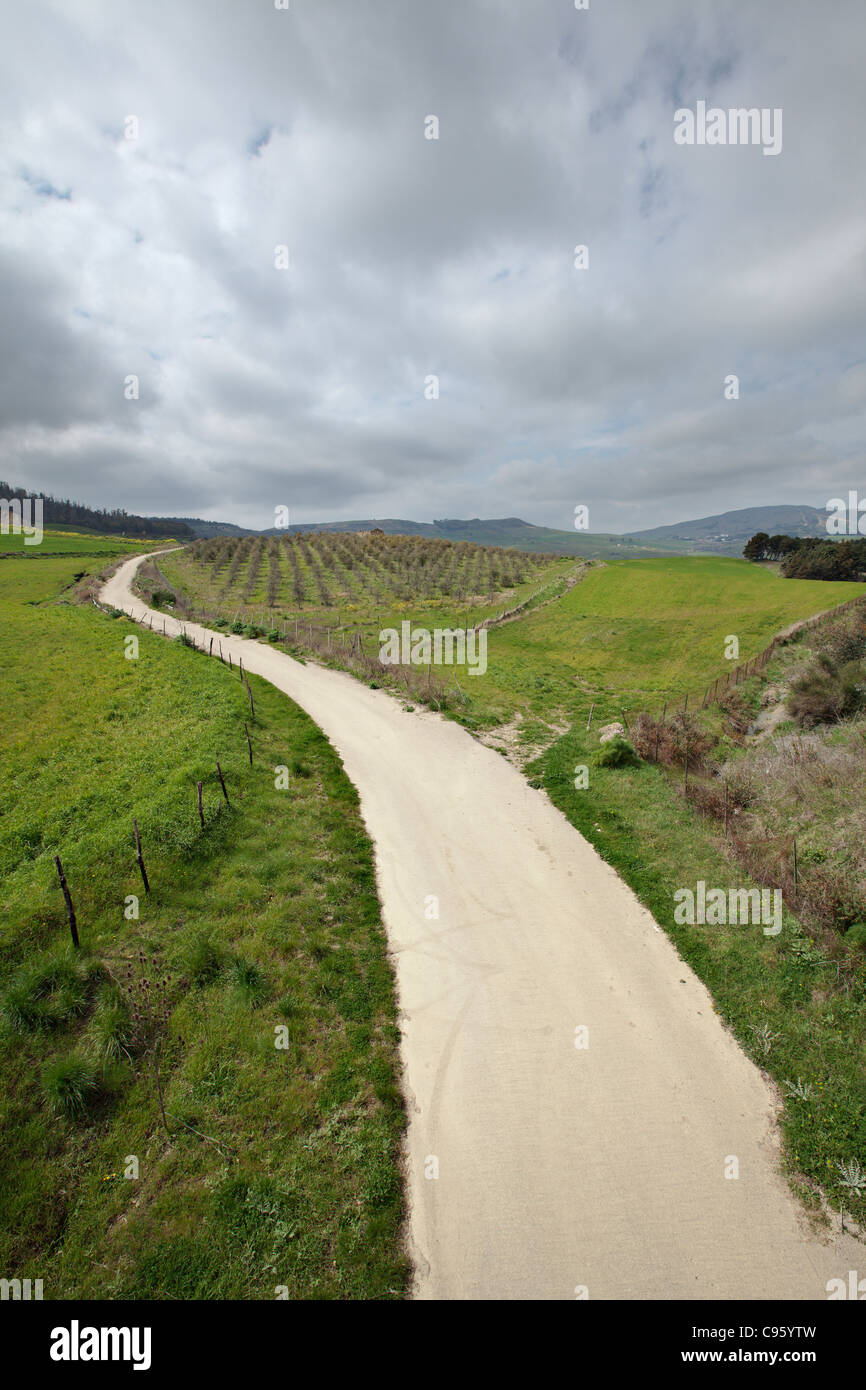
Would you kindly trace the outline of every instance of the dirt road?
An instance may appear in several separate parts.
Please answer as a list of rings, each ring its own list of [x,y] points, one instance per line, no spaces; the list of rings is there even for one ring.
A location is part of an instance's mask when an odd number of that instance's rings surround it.
[[[540,791],[531,789],[507,761],[437,715],[405,712],[395,699],[344,674],[300,663],[262,643],[221,635],[222,646],[302,706],[332,740],[360,794],[364,819],[375,845],[380,893],[398,980],[409,1118],[407,1170],[417,1298],[428,1299],[826,1298],[826,1282],[866,1265],[864,1247],[849,1236],[816,1237],[779,1174],[771,1090],[719,1021],[707,993],[632,893]],[[103,589],[102,600],[141,615],[146,609],[128,590],[139,557],[125,563]],[[206,631],[187,623],[187,631],[201,643]]]

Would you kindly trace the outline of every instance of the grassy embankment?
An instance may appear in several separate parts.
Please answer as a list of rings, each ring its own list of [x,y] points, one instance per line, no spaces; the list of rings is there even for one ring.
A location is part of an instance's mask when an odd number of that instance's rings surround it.
[[[292,1298],[388,1298],[405,1290],[399,1156],[404,1111],[398,1089],[398,1029],[371,855],[354,794],[330,745],[302,711],[254,677],[255,720],[237,677],[215,661],[89,607],[56,600],[85,565],[77,557],[0,564],[0,662],[4,715],[0,767],[2,902],[0,929],[3,1173],[0,1185],[0,1267],[6,1277],[42,1278],[46,1297],[269,1299],[284,1285]],[[73,953],[53,858],[60,854],[77,912],[81,948]],[[132,817],[137,816],[152,891],[145,895],[134,855]],[[124,659],[124,638],[132,632],[139,640],[139,659]],[[200,827],[196,798],[196,781],[204,783],[205,828]],[[219,757],[232,804],[225,805],[216,772]],[[275,786],[277,766],[288,768],[288,789]],[[252,735],[254,762],[249,765],[243,720]]]

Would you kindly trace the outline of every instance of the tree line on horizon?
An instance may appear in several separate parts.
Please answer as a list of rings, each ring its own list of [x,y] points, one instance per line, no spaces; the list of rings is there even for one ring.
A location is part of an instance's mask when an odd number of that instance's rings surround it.
[[[0,498],[14,500],[40,499],[43,504],[43,523],[55,525],[65,524],[82,526],[95,531],[112,534],[194,538],[196,532],[186,523],[130,514],[123,509],[95,509],[68,499],[59,499],[42,492],[33,492],[0,480]]]
[[[752,562],[781,561],[780,570],[782,577],[836,581],[866,581],[866,538],[841,540],[783,535],[770,536],[764,532],[758,532],[747,541],[743,551],[743,557]]]

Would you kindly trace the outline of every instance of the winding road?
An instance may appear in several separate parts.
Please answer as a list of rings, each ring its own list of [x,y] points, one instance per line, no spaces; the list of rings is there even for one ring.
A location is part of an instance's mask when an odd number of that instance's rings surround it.
[[[715,1014],[710,996],[633,894],[540,790],[533,790],[506,760],[439,715],[405,711],[396,699],[339,672],[297,662],[268,645],[183,624],[199,646],[218,636],[224,650],[296,701],[331,739],[360,795],[363,817],[375,848],[379,889],[398,985],[408,1126],[406,1169],[416,1299],[827,1299],[826,1282],[866,1266],[865,1247],[850,1236],[815,1232],[780,1175],[773,1092]],[[125,562],[103,588],[101,599],[140,618],[148,611],[129,587],[142,555]],[[175,635],[182,625],[168,617],[165,629]]]

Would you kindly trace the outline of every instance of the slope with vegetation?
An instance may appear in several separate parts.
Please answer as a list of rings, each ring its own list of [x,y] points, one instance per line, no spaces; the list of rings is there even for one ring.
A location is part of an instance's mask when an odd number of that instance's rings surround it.
[[[0,1194],[0,1265],[8,1277],[43,1279],[45,1297],[269,1299],[283,1286],[291,1298],[400,1297],[407,1274],[401,1239],[400,1147],[404,1116],[398,1085],[398,1042],[393,985],[376,893],[372,855],[354,794],[329,743],[304,714],[266,683],[253,679],[254,716],[244,686],[220,663],[72,598],[81,559],[7,560],[0,568],[0,662],[4,715],[0,769],[0,1029],[3,1147]],[[59,855],[76,915],[80,947],[73,948],[54,857]],[[137,820],[149,893],[136,863],[133,817]],[[138,659],[126,659],[130,636],[139,642]]]

